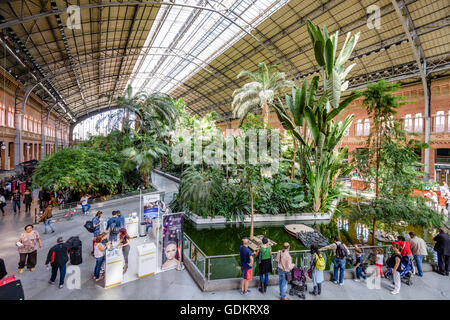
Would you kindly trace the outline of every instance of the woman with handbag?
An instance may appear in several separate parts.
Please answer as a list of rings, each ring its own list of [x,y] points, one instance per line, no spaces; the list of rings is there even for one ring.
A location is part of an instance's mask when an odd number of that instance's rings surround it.
[[[37,261],[37,249],[42,247],[42,243],[41,238],[38,232],[33,230],[33,225],[29,225],[25,226],[25,232],[21,234],[16,244],[18,248],[19,254],[19,274],[23,274],[25,265],[26,264],[29,271],[34,272]]]
[[[291,277],[291,270],[296,266],[292,262],[292,258],[289,253],[290,245],[286,241],[283,245],[283,250],[278,252],[276,259],[278,265],[279,283],[281,300],[290,300],[286,296],[287,286],[288,282]]]
[[[257,260],[259,267],[260,286],[258,290],[262,293],[265,293],[267,289],[269,277],[269,273],[272,269],[271,257],[272,253],[271,247],[268,243],[268,239],[264,236],[262,239],[262,244],[256,252]]]
[[[313,291],[309,293],[315,295],[321,295],[321,285],[324,279],[323,275],[323,271],[325,268],[325,261],[321,253],[319,252],[318,245],[315,243],[310,246],[311,257],[310,268],[308,271],[308,276],[312,279],[313,283]]]

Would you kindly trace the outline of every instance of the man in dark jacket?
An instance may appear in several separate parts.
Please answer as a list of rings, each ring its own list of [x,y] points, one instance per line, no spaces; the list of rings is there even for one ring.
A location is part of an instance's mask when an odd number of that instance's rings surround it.
[[[435,244],[434,249],[438,254],[438,265],[439,269],[438,273],[444,275],[449,276],[450,258],[450,236],[445,233],[443,229],[439,229],[439,234],[434,237]]]
[[[65,243],[62,237],[57,238],[57,244],[50,249],[48,253],[47,259],[45,264],[47,268],[50,261],[52,268],[52,273],[49,282],[51,285],[55,282],[58,270],[60,270],[60,277],[59,288],[63,288],[66,271],[66,264],[69,259],[69,253],[70,245]]]

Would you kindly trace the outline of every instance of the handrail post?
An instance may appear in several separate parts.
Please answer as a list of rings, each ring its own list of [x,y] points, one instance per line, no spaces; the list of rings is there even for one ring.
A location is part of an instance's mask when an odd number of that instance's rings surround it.
[[[211,269],[211,260],[208,256],[207,260],[208,258],[208,281],[210,281]]]

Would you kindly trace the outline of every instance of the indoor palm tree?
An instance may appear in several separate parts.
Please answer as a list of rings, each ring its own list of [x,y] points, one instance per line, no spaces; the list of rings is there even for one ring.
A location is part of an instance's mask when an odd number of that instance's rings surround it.
[[[133,131],[135,138],[133,142],[134,145],[123,150],[122,153],[126,158],[125,166],[129,168],[136,166],[140,171],[143,177],[146,189],[149,185],[149,174],[152,169],[156,159],[168,153],[167,146],[160,142],[155,139],[155,136],[147,135],[142,135],[135,131],[136,130],[130,129]]]
[[[233,99],[232,106],[234,116],[240,118],[241,121],[244,120],[248,113],[261,108],[262,110],[264,124],[269,122],[269,117],[270,107],[276,98],[284,94],[287,90],[293,86],[293,82],[285,79],[285,73],[281,71],[277,65],[269,67],[263,62],[258,64],[258,70],[255,72],[245,70],[241,71],[237,77],[247,76],[253,81],[248,83],[233,92]]]

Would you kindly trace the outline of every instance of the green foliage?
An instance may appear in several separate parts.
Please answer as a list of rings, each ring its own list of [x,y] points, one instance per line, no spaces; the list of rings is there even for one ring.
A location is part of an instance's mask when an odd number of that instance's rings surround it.
[[[279,67],[276,64],[269,67],[263,62],[258,64],[258,70],[255,72],[244,70],[239,73],[238,78],[245,76],[249,77],[252,81],[237,89],[233,93],[233,99],[232,106],[234,116],[243,121],[250,112],[255,111],[262,108],[263,119],[264,123],[268,123],[269,109],[275,99],[285,93],[287,89],[293,86],[293,82],[285,79],[285,73],[280,71]]]
[[[335,189],[335,183],[338,176],[348,174],[351,170],[351,166],[344,164],[342,160],[347,153],[347,146],[340,151],[336,150],[337,146],[350,126],[353,120],[353,116],[348,116],[341,125],[332,120],[341,114],[351,101],[357,98],[362,94],[354,93],[340,102],[341,92],[347,90],[348,84],[345,78],[355,64],[351,65],[344,70],[345,64],[354,48],[359,37],[359,33],[352,36],[348,34],[339,56],[336,59],[336,52],[338,40],[338,32],[329,38],[326,27],[323,28],[323,32],[308,21],[308,31],[314,48],[316,61],[322,69],[323,93],[321,97],[316,96],[319,80],[318,76],[314,77],[308,87],[308,79],[304,80],[301,88],[292,88],[292,95],[286,95],[285,99],[286,105],[280,98],[274,108],[281,123],[285,129],[291,131],[300,144],[299,153],[300,175],[304,177],[313,211],[318,212],[325,211],[335,194],[330,193],[330,190]],[[312,139],[307,138],[305,127],[309,129]]]
[[[33,177],[34,184],[49,190],[56,191],[63,189],[70,190],[76,193],[81,194],[87,193],[92,194],[102,194],[106,192],[111,193],[117,192],[117,188],[121,180],[120,165],[105,152],[84,148],[65,148],[47,157],[39,163]]]
[[[444,220],[444,216],[428,207],[423,198],[406,195],[404,196],[398,196],[386,197],[375,199],[369,203],[361,203],[357,206],[353,207],[350,213],[349,220],[361,222],[365,224],[371,224],[374,218],[378,221],[384,224],[385,228],[395,231],[397,231],[399,221],[403,221],[412,225],[435,228],[441,227]]]
[[[432,227],[439,227],[443,221],[443,216],[429,208],[425,203],[424,199],[413,196],[413,188],[422,188],[424,184],[421,180],[423,173],[418,170],[421,166],[418,154],[427,145],[414,139],[410,139],[402,128],[400,121],[394,118],[397,108],[404,102],[404,97],[394,96],[392,92],[398,90],[399,84],[390,84],[382,80],[374,84],[369,84],[366,91],[362,93],[365,99],[364,104],[374,123],[366,144],[366,149],[354,152],[353,156],[356,167],[363,177],[369,181],[375,181],[376,187],[376,198],[368,203],[360,203],[351,210],[353,221],[364,221],[368,224],[372,223],[374,231],[377,221],[387,229],[398,227],[398,222],[403,221],[413,225]]]
[[[303,190],[304,186],[296,182],[292,182],[285,176],[278,175],[271,178],[264,178],[262,184],[256,186],[255,191],[255,211],[259,213],[276,215],[277,214],[294,214],[302,212],[308,204],[304,200]]]

